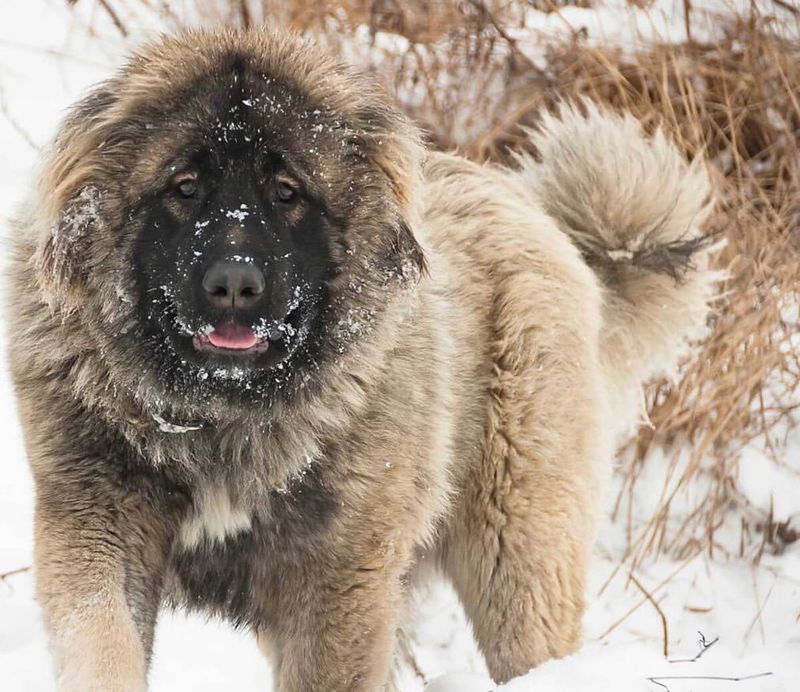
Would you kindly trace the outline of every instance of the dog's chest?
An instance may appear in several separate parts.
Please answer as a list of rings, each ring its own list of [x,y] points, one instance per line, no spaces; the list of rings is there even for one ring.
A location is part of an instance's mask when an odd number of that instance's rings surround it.
[[[194,493],[191,510],[180,526],[179,539],[184,548],[189,549],[196,548],[205,542],[212,543],[223,543],[225,539],[251,530],[251,513],[234,502],[228,489],[222,484],[205,485]]]

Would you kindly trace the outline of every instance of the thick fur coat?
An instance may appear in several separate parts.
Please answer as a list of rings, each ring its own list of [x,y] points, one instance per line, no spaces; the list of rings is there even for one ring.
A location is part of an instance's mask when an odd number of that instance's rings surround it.
[[[495,680],[506,680],[579,646],[585,571],[616,436],[637,421],[641,382],[674,366],[685,344],[703,326],[716,275],[707,270],[701,230],[710,186],[700,163],[687,164],[661,132],[647,138],[634,120],[584,104],[564,107],[530,134],[541,159],[521,156],[513,169],[476,165],[458,157],[426,151],[416,130],[371,82],[298,38],[270,33],[184,33],[143,49],[115,76],[76,105],[43,160],[39,183],[12,231],[13,250],[6,304],[12,371],[36,489],[36,579],[61,690],[144,690],[158,609],[166,603],[217,613],[254,632],[274,665],[279,690],[378,690],[388,688],[409,589],[435,570],[452,580]],[[153,234],[153,218],[192,224],[198,239],[223,234],[235,246],[260,198],[204,217],[202,207],[181,207],[162,191],[195,134],[220,162],[220,182],[242,171],[225,167],[234,134],[247,161],[274,145],[307,194],[287,224],[322,208],[311,229],[326,272],[298,301],[310,305],[302,335],[269,344],[286,350],[284,360],[268,368],[200,365],[175,351],[184,331],[177,295],[195,264],[168,263],[166,286],[146,284],[171,242]]]

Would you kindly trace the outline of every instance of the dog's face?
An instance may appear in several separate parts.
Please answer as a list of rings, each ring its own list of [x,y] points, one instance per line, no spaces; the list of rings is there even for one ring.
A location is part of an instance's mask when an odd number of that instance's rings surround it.
[[[118,369],[133,368],[163,384],[163,396],[188,401],[222,397],[235,403],[263,399],[298,382],[308,382],[367,333],[395,292],[420,272],[423,259],[408,224],[409,188],[416,174],[413,131],[371,91],[350,94],[355,108],[346,103],[351,76],[326,60],[305,65],[306,74],[293,74],[311,49],[300,42],[261,37],[204,48],[203,34],[187,40],[200,64],[185,75],[166,77],[161,73],[172,52],[177,66],[186,58],[187,41],[162,45],[156,59],[145,54],[145,61],[87,100],[65,128],[66,150],[87,136],[77,115],[102,123],[107,157],[73,164],[87,168],[61,214],[62,228],[44,249],[44,268],[79,295],[79,310],[96,309],[105,317],[95,331]],[[127,93],[144,80],[155,87],[153,95]],[[93,203],[95,219],[80,211],[81,198]],[[73,241],[68,249],[57,247],[66,235]],[[87,227],[74,228],[76,217]]]
[[[173,370],[179,366],[218,378],[233,373],[255,373],[283,367],[297,353],[299,358],[311,359],[321,349],[320,321],[330,296],[328,286],[341,267],[345,232],[313,171],[320,157],[308,155],[311,133],[325,131],[330,139],[343,136],[318,114],[302,112],[302,127],[295,122],[298,112],[272,114],[273,104],[298,102],[285,88],[251,79],[239,68],[219,77],[209,93],[208,86],[185,105],[186,114],[172,114],[187,126],[174,133],[171,149],[131,218],[141,230],[134,251],[141,321],[154,357]]]

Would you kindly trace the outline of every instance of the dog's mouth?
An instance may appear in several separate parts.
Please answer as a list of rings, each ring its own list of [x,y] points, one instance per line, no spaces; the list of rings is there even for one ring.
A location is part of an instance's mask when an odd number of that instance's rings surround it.
[[[257,324],[249,326],[233,320],[224,321],[212,328],[205,328],[195,333],[192,338],[192,345],[196,351],[201,352],[235,357],[258,356],[271,349],[286,350],[291,344],[296,343],[303,332],[303,315],[298,305],[293,308],[282,321],[261,319]]]
[[[193,347],[199,351],[209,351],[231,355],[240,355],[261,354],[269,348],[269,339],[258,335],[252,328],[232,322],[225,322],[210,331],[195,334],[193,338]]]

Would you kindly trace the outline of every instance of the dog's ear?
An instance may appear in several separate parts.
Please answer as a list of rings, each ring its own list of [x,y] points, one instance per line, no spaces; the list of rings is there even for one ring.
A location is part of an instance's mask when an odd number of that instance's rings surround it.
[[[405,279],[418,279],[426,270],[424,251],[415,236],[414,229],[419,219],[418,206],[420,202],[421,170],[424,151],[419,131],[407,118],[394,108],[377,100],[359,110],[359,119],[366,134],[367,154],[373,165],[386,180],[396,213],[395,231],[396,235],[392,250],[399,275]]]
[[[87,242],[102,220],[102,203],[100,190],[95,181],[102,178],[103,156],[108,143],[113,139],[114,118],[111,112],[116,101],[111,89],[102,84],[75,105],[60,128],[59,133],[44,159],[39,180],[35,214],[39,230],[36,255],[40,286],[46,301],[53,307],[69,310],[79,306],[85,279],[84,252]]]
[[[398,273],[403,280],[415,283],[427,272],[427,265],[425,254],[412,229],[404,219],[398,224],[395,256],[398,260]]]
[[[400,217],[396,226],[396,243],[395,247],[399,273],[404,279],[417,280],[426,270],[425,256],[413,230],[418,222],[419,189],[421,185],[421,164],[422,150],[416,130],[405,127],[394,133],[382,135],[381,145],[376,147],[373,161],[386,177]]]
[[[95,232],[101,220],[100,194],[96,187],[88,186],[79,191],[77,195],[68,201],[42,238],[37,255],[40,284],[45,298],[51,306],[69,310],[76,308],[80,304],[85,281],[84,247],[90,235]]]

